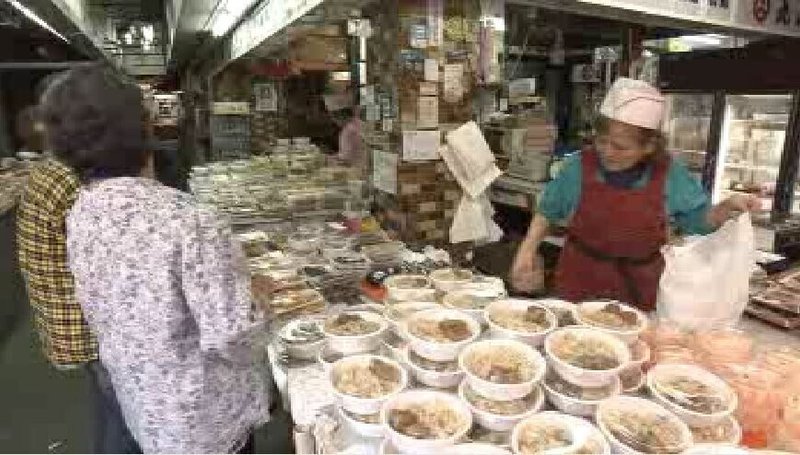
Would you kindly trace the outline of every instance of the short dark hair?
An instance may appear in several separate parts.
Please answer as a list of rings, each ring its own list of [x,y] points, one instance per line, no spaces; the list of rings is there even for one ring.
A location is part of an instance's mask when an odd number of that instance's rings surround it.
[[[148,136],[145,126],[145,113],[141,90],[134,84],[124,79],[107,66],[99,64],[87,64],[69,70],[53,80],[43,93],[40,102],[48,142],[55,155],[74,168],[84,181],[96,176],[110,177],[137,176],[146,163]]]

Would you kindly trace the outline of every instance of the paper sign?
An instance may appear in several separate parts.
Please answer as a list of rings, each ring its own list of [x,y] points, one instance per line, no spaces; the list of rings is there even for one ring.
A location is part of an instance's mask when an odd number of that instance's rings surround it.
[[[403,131],[403,160],[408,161],[417,161],[434,160],[439,158],[439,148],[441,144],[441,134],[438,130],[430,131],[412,131]]]
[[[421,96],[438,96],[438,84],[434,82],[421,82],[420,85],[419,92]]]
[[[375,122],[380,120],[380,106],[372,104],[372,105],[366,106],[365,111],[365,117],[366,121],[371,121]]]
[[[393,129],[393,119],[389,118],[384,118],[382,122],[382,130],[385,132],[391,132]]]
[[[373,186],[377,189],[392,194],[397,194],[397,177],[398,155],[377,150],[373,150]]]
[[[434,81],[434,82],[439,80],[439,63],[437,59],[424,59],[424,79],[427,81]]]
[[[261,112],[276,112],[278,109],[278,99],[275,84],[271,83],[260,83],[258,84],[254,84],[255,106],[255,110]]]
[[[418,105],[417,128],[435,128],[439,125],[438,108],[438,97],[432,96],[421,96],[418,101]]]
[[[444,98],[446,102],[453,103],[460,101],[463,97],[464,93],[463,80],[463,65],[459,63],[460,64],[446,64],[444,67]]]
[[[500,98],[499,101],[499,111],[504,112],[508,110],[508,99],[506,98]]]
[[[370,85],[366,86],[360,88],[360,106],[368,106],[375,105],[375,85]]]

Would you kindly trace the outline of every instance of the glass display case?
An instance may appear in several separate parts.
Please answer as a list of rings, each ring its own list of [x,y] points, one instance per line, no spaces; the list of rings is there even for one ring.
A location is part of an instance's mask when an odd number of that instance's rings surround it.
[[[760,94],[756,95],[740,94],[725,96],[725,102],[713,194],[713,200],[716,202],[733,193],[739,192],[753,194],[759,196],[762,202],[762,209],[769,212],[772,208],[785,143],[793,97],[789,94]]]
[[[714,95],[710,93],[672,93],[666,95],[666,120],[664,124],[664,131],[667,141],[667,150],[675,157],[683,162],[687,167],[698,179],[702,178],[708,147],[709,135],[714,99]]]

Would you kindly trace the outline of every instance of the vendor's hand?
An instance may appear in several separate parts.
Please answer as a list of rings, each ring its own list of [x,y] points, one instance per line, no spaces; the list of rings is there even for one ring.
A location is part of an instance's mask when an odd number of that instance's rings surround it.
[[[762,209],[761,201],[757,196],[746,194],[735,194],[723,201],[731,215],[736,212],[754,212]]]
[[[513,288],[520,292],[531,293],[544,287],[544,264],[542,258],[533,252],[532,248],[523,246],[518,251],[511,269],[511,283]]]

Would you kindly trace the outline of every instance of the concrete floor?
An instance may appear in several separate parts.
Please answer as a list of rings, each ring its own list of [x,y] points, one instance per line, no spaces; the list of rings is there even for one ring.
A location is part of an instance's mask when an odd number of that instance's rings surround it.
[[[16,266],[13,236],[13,214],[0,215],[0,453],[88,453],[91,431],[89,398],[86,379],[82,371],[61,372],[54,369],[45,361],[32,328],[28,307]],[[256,451],[260,453],[290,453],[289,416],[282,412],[273,415],[272,421],[256,432]]]

